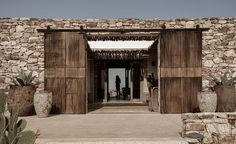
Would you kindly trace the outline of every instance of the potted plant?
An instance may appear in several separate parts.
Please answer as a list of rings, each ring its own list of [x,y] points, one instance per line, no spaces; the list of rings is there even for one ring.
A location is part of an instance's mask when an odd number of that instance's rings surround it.
[[[158,100],[158,79],[155,78],[153,72],[150,76],[149,74],[147,78],[147,82],[149,93],[148,104],[150,112],[151,111],[158,112],[159,110],[158,103],[159,105]]]
[[[215,83],[215,86],[212,88],[216,91],[217,97],[217,111],[220,112],[234,112],[236,109],[236,97],[234,84],[235,84],[236,77],[234,77],[230,76],[230,78],[227,76],[228,72],[227,72],[222,76],[221,75],[220,79],[217,78],[213,75],[211,75],[212,78]]]
[[[20,70],[18,70],[18,76],[14,78],[12,78],[12,83],[10,86],[9,94],[8,105],[9,110],[11,110],[15,105],[19,105],[20,109],[19,114],[21,116],[26,116],[31,115],[35,113],[34,111],[33,102],[34,95],[36,91],[36,87],[37,83],[34,83],[34,81],[36,77],[31,74],[34,72],[30,71],[28,74],[22,69]]]
[[[39,118],[43,118],[48,117],[49,114],[51,110],[52,106],[52,92],[44,91],[40,91],[36,93],[35,92],[34,99],[34,106],[36,113]]]

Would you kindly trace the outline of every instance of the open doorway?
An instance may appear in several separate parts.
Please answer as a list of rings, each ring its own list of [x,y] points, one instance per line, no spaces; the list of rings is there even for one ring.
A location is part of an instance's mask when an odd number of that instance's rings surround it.
[[[130,100],[130,96],[129,75],[129,71],[127,69],[123,68],[109,68],[108,71],[108,100],[112,101],[117,100]]]

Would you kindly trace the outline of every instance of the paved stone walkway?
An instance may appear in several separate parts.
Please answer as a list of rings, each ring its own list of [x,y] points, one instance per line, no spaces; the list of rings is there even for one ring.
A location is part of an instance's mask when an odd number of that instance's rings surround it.
[[[82,143],[83,144],[88,143],[92,144],[99,143],[107,144],[114,143],[138,143],[161,143],[165,142],[176,144],[180,143],[180,144],[184,143],[182,138],[180,137],[180,133],[182,129],[182,124],[180,116],[181,115],[169,114],[147,113],[145,114],[97,114],[75,115],[59,115],[51,116],[47,118],[38,118],[35,116],[28,117],[24,117],[28,122],[28,129],[36,130],[39,129],[40,131],[40,136],[37,142],[48,144],[53,144],[57,143],[70,144],[74,143],[78,144]]]

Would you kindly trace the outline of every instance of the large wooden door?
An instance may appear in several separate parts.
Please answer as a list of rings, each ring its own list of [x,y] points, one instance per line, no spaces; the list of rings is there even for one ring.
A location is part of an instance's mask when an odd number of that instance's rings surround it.
[[[87,43],[85,38],[83,34],[78,33],[74,32],[51,32],[45,34],[45,86],[46,90],[53,92],[53,102],[52,113],[67,113],[65,114],[74,113],[86,113],[86,60],[87,58],[86,53],[86,49]]]
[[[170,30],[164,30],[161,32],[160,43],[160,102],[161,108],[160,106],[161,113],[175,113],[192,112],[198,107],[197,98],[197,91],[201,90],[202,80],[201,74],[202,58],[202,32],[198,30],[178,30],[174,31]]]

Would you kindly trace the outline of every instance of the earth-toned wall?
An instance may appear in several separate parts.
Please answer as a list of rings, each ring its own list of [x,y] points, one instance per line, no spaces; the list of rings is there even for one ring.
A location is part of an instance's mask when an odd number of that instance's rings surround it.
[[[39,76],[40,84],[40,88],[43,88],[44,74],[44,38],[43,33],[38,33],[37,28],[45,28],[49,25],[52,28],[80,28],[81,25],[85,28],[160,28],[165,22],[166,28],[195,28],[197,24],[201,27],[211,28],[210,30],[203,33],[203,55],[202,60],[203,68],[202,72],[203,78],[203,87],[207,88],[213,84],[209,75],[209,73],[219,75],[226,71],[228,71],[236,77],[236,18],[213,18],[191,19],[169,19],[165,20],[153,19],[47,19],[25,18],[0,18],[0,88],[5,88],[11,80],[10,77],[16,75],[17,70],[20,66],[26,70],[33,70],[35,75]]]
[[[199,141],[202,137],[202,143],[205,144],[234,144],[236,143],[236,114],[234,113],[184,113],[186,114],[182,114],[183,130],[183,137],[185,137],[188,142],[195,143]],[[196,137],[197,135],[198,139],[197,141]]]

